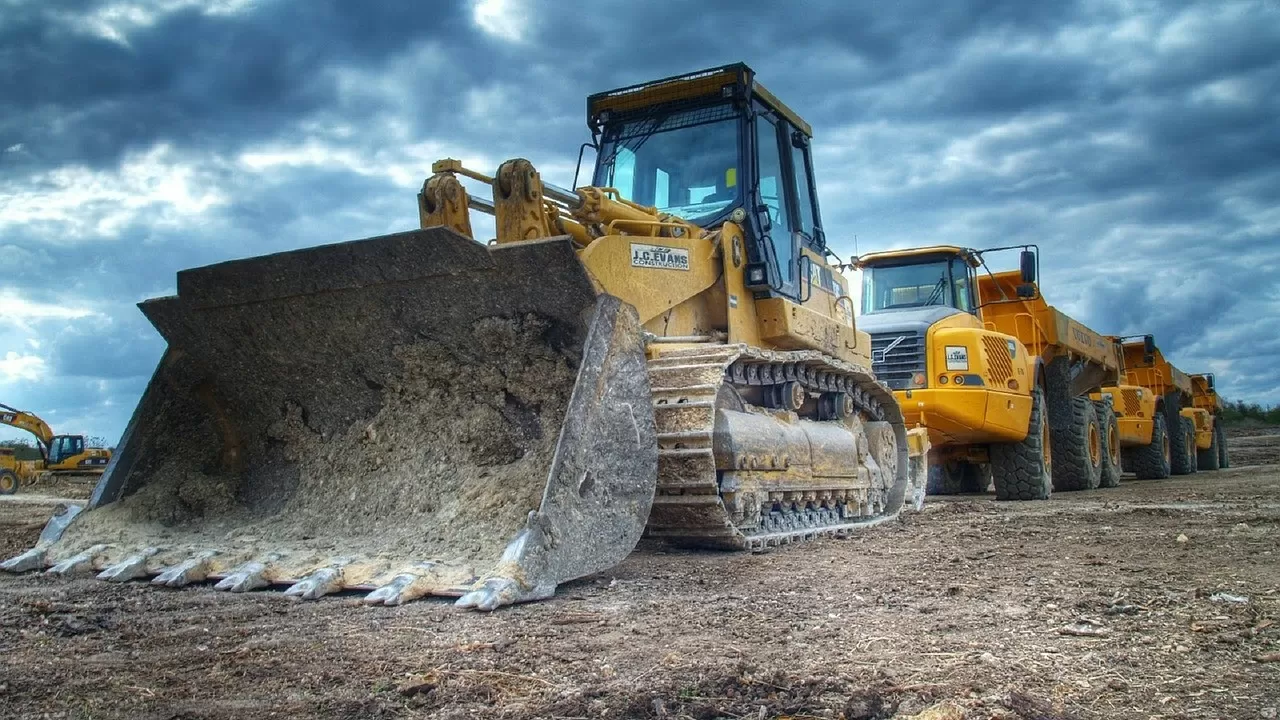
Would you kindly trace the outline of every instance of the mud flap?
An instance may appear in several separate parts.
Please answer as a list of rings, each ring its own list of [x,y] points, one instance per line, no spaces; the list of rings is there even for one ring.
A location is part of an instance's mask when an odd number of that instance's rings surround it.
[[[143,302],[141,308],[169,345],[87,507],[27,553],[0,566],[8,570],[97,571],[104,580],[144,578],[169,586],[212,579],[228,591],[287,585],[291,595],[310,599],[341,590],[369,590],[370,603],[396,604],[429,594],[459,597],[459,605],[484,609],[549,595],[563,582],[612,567],[632,550],[643,530],[657,481],[657,447],[640,327],[634,309],[611,296],[597,295],[568,238],[486,247],[447,229],[433,228],[235,261],[179,272],[177,295]]]

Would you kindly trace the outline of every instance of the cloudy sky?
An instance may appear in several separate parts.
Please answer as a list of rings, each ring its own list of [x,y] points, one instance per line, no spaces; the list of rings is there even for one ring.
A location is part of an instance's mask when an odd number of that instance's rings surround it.
[[[1231,398],[1280,403],[1280,1],[1187,2],[978,0],[974,2],[805,0],[804,7],[752,0],[677,2],[518,0],[372,2],[237,0],[0,0],[0,402],[38,411],[60,431],[118,437],[164,347],[135,304],[173,291],[177,269],[251,255],[404,230],[416,226],[415,194],[435,158],[452,156],[485,170],[515,155],[530,158],[550,182],[571,185],[578,146],[587,139],[584,97],[593,91],[741,60],[815,127],[820,198],[829,239],[842,254],[906,245],[943,242],[976,246],[1039,243],[1048,299],[1102,333],[1151,333],[1184,371],[1217,371],[1221,389]]]

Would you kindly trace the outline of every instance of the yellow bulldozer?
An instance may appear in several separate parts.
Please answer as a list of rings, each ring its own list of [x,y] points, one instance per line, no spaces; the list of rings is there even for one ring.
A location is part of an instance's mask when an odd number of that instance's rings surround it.
[[[95,481],[103,474],[113,454],[109,448],[89,447],[84,435],[56,435],[50,425],[36,414],[0,403],[0,423],[30,432],[36,438],[41,460],[25,466],[21,461],[14,461],[12,468],[5,466],[0,473],[0,494],[12,494],[17,491],[20,485],[29,485],[58,478],[74,481]]]
[[[427,595],[453,596],[458,606],[485,610],[551,596],[558,585],[620,563],[644,535],[695,548],[764,549],[875,525],[922,501],[925,434],[907,431],[895,395],[870,372],[870,337],[855,328],[847,283],[828,249],[814,186],[809,127],[739,63],[600,93],[588,98],[588,119],[597,153],[592,184],[569,191],[544,182],[528,160],[508,160],[491,177],[449,159],[437,162],[418,196],[420,229],[179,271],[176,295],[144,301],[139,307],[169,344],[90,503],[52,517],[36,546],[0,566],[9,571],[94,572],[106,580],[146,579],[169,587],[210,580],[226,591],[284,586],[291,597],[316,598],[338,590],[367,590],[366,603],[395,605]],[[472,238],[470,209],[493,214],[497,236],[486,243]]]

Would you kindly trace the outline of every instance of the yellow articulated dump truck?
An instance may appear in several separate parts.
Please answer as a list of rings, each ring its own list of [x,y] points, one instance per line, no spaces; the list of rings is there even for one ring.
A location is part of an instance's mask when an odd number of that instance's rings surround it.
[[[1119,375],[1119,358],[1111,342],[1047,304],[1037,288],[1038,252],[1032,245],[980,250],[950,246],[932,246],[863,255],[855,263],[863,272],[863,302],[858,326],[872,335],[872,363],[877,376],[893,388],[909,424],[927,427],[931,448],[928,464],[930,493],[981,492],[993,483],[998,500],[1048,499],[1054,489],[1071,490],[1117,485],[1119,479],[1118,456],[1114,450],[1115,423],[1108,400],[1092,401],[1088,394]],[[992,274],[985,266],[983,254],[1020,249],[1020,270]]]
[[[1138,479],[1164,479],[1171,475],[1172,452],[1162,397],[1146,387],[1131,383],[1126,369],[1120,376],[1118,384],[1108,384],[1092,395],[1096,401],[1110,400],[1117,422],[1117,436],[1123,472],[1132,472]],[[1143,336],[1140,354],[1136,345],[1126,346],[1120,338],[1110,337],[1122,362],[1136,362],[1140,365],[1150,364],[1156,350],[1152,336]]]
[[[1215,376],[1211,373],[1190,375],[1193,392],[1193,418],[1196,428],[1196,441],[1197,469],[1207,471],[1229,468],[1229,462],[1227,446],[1224,429],[1221,422],[1222,403],[1217,393]]]
[[[1125,435],[1122,440],[1125,467],[1141,478],[1160,478],[1197,472],[1196,452],[1197,448],[1196,412],[1192,379],[1167,361],[1151,335],[1110,338],[1118,343],[1123,355],[1125,386],[1106,389],[1112,397],[1120,395],[1126,408],[1131,406],[1131,398],[1138,394],[1141,404],[1135,406],[1141,415],[1139,421],[1151,417],[1151,429],[1147,432],[1145,423],[1125,423]]]
[[[697,548],[761,549],[857,530],[894,518],[913,499],[911,467],[922,485],[924,432],[909,433],[893,392],[872,375],[870,337],[854,328],[852,301],[827,245],[814,187],[810,126],[759,83],[746,65],[731,65],[596,94],[587,101],[596,154],[593,183],[569,191],[543,181],[529,160],[509,159],[491,176],[442,159],[418,196],[420,229],[227,262],[178,272],[176,295],[143,301],[139,307],[169,344],[88,507],[51,518],[38,545],[1,565],[7,571],[92,572],[104,580],[144,579],[169,587],[207,580],[230,592],[282,586],[289,595],[310,600],[343,589],[367,591],[366,603],[395,605],[428,595],[455,597],[458,606],[483,610],[551,596],[560,583],[613,567],[646,535]],[[496,237],[485,243],[472,237],[470,210],[494,214]]]

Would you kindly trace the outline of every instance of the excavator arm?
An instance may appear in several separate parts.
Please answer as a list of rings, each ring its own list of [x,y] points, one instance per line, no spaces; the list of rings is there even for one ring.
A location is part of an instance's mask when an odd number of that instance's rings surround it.
[[[41,454],[47,458],[47,452],[54,435],[51,427],[39,417],[31,413],[19,410],[10,406],[0,403],[0,424],[5,424],[25,430],[33,434],[38,440]]]

